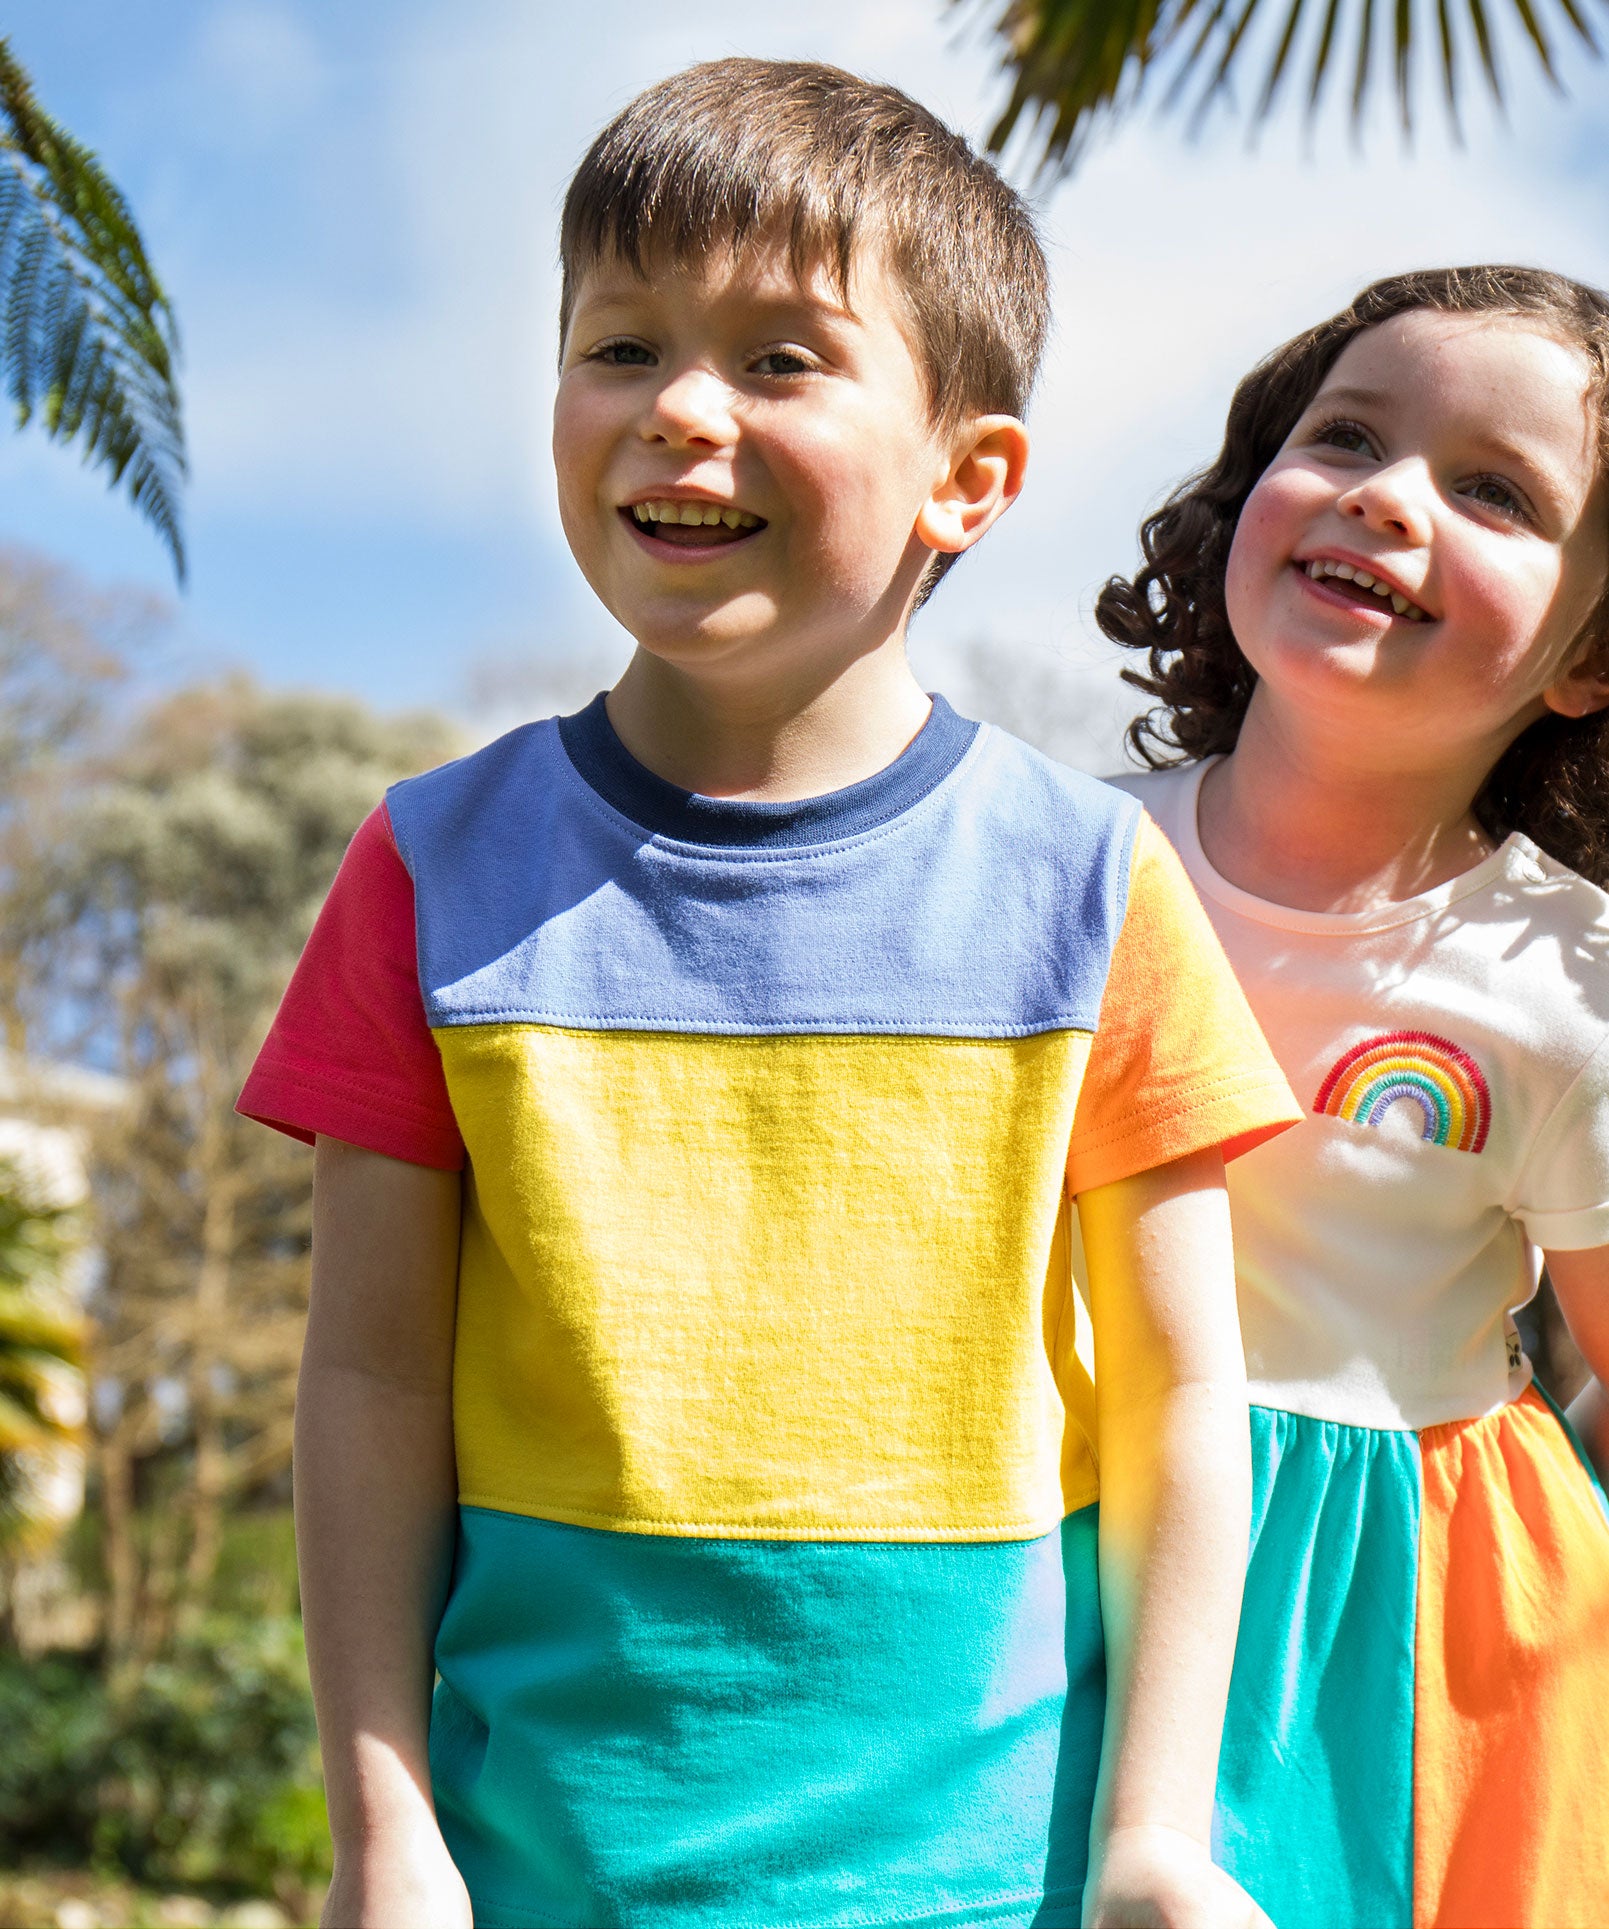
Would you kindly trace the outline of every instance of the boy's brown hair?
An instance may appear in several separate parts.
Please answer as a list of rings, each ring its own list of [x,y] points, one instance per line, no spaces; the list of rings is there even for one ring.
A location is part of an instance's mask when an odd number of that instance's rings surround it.
[[[641,272],[651,258],[681,264],[752,241],[781,240],[799,275],[824,266],[847,301],[856,249],[875,244],[906,304],[911,341],[936,427],[953,428],[976,413],[1024,414],[1049,327],[1048,270],[1031,214],[1020,196],[957,134],[903,92],[819,63],[732,58],[701,64],[661,81],[637,96],[594,140],[568,187],[561,227],[561,334],[567,329],[579,278],[600,259],[618,258]]]
[[[1367,330],[1414,310],[1527,321],[1584,355],[1590,374],[1588,403],[1598,414],[1600,463],[1609,466],[1609,294],[1559,275],[1528,267],[1484,265],[1400,274],[1369,284],[1342,311],[1284,344],[1244,377],[1231,403],[1223,446],[1215,462],[1180,485],[1141,527],[1142,567],[1133,578],[1113,577],[1096,599],[1095,618],[1107,637],[1147,656],[1147,670],[1124,669],[1122,677],[1158,702],[1130,725],[1127,738],[1136,755],[1153,769],[1233,751],[1257,679],[1232,633],[1224,595],[1227,561],[1241,509],[1347,345]],[[1609,709],[1580,719],[1551,715],[1528,726],[1499,760],[1474,803],[1477,817],[1494,838],[1520,830],[1554,858],[1609,889]],[[1578,643],[1578,654],[1609,661],[1608,590]]]

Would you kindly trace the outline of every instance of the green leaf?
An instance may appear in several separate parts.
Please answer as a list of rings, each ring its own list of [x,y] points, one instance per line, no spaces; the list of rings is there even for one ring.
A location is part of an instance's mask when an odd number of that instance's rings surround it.
[[[113,487],[127,479],[129,498],[163,540],[181,581],[186,573],[179,504],[187,467],[176,373],[179,341],[171,306],[149,263],[131,211],[94,156],[38,107],[26,74],[0,37],[0,326],[5,380],[21,426],[35,419],[50,438],[79,445],[86,461],[106,472]]]

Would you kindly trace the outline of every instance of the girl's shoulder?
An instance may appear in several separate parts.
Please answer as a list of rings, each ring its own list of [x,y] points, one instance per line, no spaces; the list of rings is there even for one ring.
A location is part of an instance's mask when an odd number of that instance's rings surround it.
[[[1494,967],[1503,968],[1519,994],[1533,988],[1537,997],[1557,996],[1576,1024],[1609,1036],[1609,893],[1548,855],[1521,833],[1512,833],[1499,853],[1495,872],[1483,889],[1458,906],[1463,943],[1489,955]]]
[[[1529,837],[1515,831],[1502,848],[1507,861],[1504,878],[1549,925],[1586,934],[1598,932],[1609,938],[1609,893],[1539,848]]]

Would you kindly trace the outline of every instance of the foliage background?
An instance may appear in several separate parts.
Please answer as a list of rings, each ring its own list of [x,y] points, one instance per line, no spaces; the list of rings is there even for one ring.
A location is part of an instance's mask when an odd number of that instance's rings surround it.
[[[233,1101],[352,832],[392,780],[454,754],[458,733],[435,716],[378,713],[350,696],[268,694],[243,674],[142,696],[129,675],[131,656],[162,622],[141,599],[91,591],[59,566],[0,552],[0,835],[0,1030],[11,1062],[88,1062],[121,1081],[118,1107],[83,1121],[92,1192],[77,1217],[97,1263],[87,1285],[88,1507],[64,1549],[0,1532],[0,1869],[52,1862],[162,1889],[277,1899],[304,1920],[327,1871],[328,1842],[295,1592],[288,1486],[294,1375],[306,1305],[311,1157],[306,1148],[237,1118]],[[19,1387],[28,1333],[0,1324],[0,1382]]]

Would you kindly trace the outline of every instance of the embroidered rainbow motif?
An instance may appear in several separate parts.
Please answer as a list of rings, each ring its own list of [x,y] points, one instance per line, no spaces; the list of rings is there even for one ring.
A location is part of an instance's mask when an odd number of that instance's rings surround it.
[[[1492,1113],[1489,1090],[1480,1068],[1468,1054],[1447,1039],[1425,1032],[1405,1030],[1378,1035],[1349,1050],[1330,1071],[1315,1100],[1314,1111],[1366,1126],[1379,1126],[1387,1109],[1401,1099],[1418,1106],[1423,1122],[1421,1137],[1430,1143],[1479,1154],[1486,1142]]]

